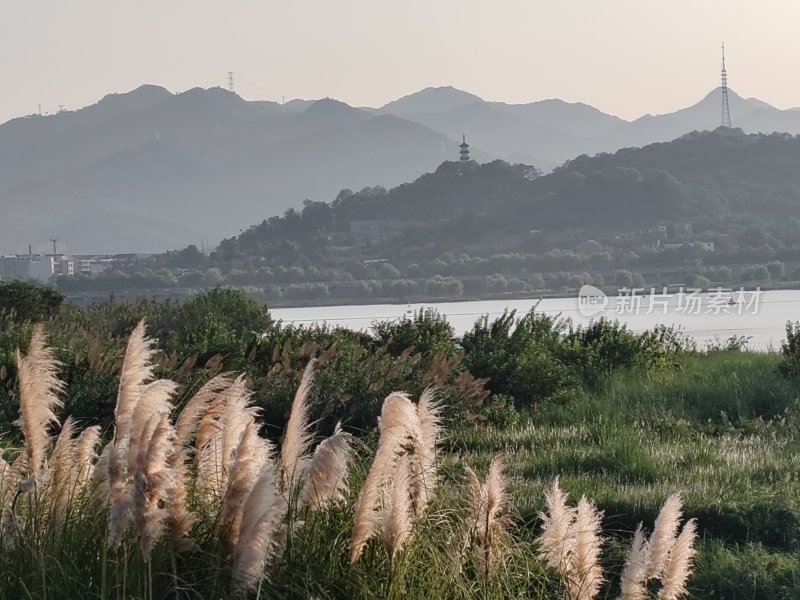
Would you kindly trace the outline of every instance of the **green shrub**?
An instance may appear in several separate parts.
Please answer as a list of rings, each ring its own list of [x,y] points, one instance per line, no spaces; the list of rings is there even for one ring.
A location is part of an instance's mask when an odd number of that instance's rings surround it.
[[[779,372],[786,377],[797,377],[800,373],[800,322],[787,322],[786,327],[786,339],[781,346],[781,353],[782,359],[778,366]]]
[[[753,336],[737,335],[735,334],[723,339],[718,336],[708,342],[706,346],[706,352],[744,352]]]
[[[578,382],[571,370],[559,357],[560,338],[564,325],[557,318],[538,313],[534,309],[517,320],[515,311],[508,311],[490,323],[487,315],[480,318],[461,340],[465,355],[464,365],[470,373],[479,378],[490,378],[487,386],[493,393],[511,396],[519,407],[531,406],[543,400],[563,398],[573,392]]]
[[[160,311],[149,322],[151,334],[158,338],[160,346],[169,355],[174,354],[182,359],[196,354],[201,365],[217,353],[225,358],[225,366],[229,369],[240,369],[244,367],[246,357],[257,337],[270,331],[274,323],[267,309],[238,290],[218,288],[195,296],[183,303],[171,306],[171,310]]]
[[[406,349],[411,348],[416,352],[426,355],[442,352],[449,357],[459,352],[459,348],[455,341],[455,332],[445,317],[434,308],[425,308],[413,312],[411,316],[405,315],[398,320],[374,321],[371,327],[376,346],[385,347],[393,356],[400,356]]]
[[[600,381],[611,373],[621,368],[652,368],[664,358],[665,351],[654,331],[636,334],[620,323],[602,318],[584,326],[570,327],[560,347],[560,355],[567,364],[573,365],[582,381],[589,387],[596,386]]]
[[[47,320],[56,314],[66,298],[54,288],[49,286],[43,286],[21,281],[12,281],[10,282],[0,282],[0,314],[6,313],[17,323],[42,321]]]

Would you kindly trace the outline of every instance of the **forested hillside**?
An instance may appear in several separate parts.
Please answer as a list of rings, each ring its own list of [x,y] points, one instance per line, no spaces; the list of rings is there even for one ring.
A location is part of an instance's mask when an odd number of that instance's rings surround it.
[[[720,129],[714,132],[692,133],[674,141],[592,157],[581,156],[545,176],[534,167],[497,161],[482,164],[447,162],[413,182],[388,190],[378,187],[342,191],[330,202],[307,201],[301,210],[290,209],[224,241],[207,257],[194,246],[162,255],[127,272],[113,271],[94,277],[61,278],[59,284],[65,291],[208,287],[222,283],[249,288],[271,302],[291,303],[376,298],[396,299],[480,297],[537,292],[563,293],[588,282],[598,285],[725,283],[786,285],[800,278],[800,139],[785,134],[747,135],[738,130]]]

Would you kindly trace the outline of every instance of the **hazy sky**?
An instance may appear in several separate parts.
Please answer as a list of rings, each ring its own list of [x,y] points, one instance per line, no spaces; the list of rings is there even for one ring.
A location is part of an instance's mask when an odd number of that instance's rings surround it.
[[[32,1],[0,0],[0,121],[37,111],[38,104],[51,113],[61,104],[71,110],[94,102],[107,93],[127,91],[145,83],[156,83],[175,91],[224,84],[227,71],[235,71],[238,92],[247,99],[314,98],[332,96],[353,105],[378,105],[428,86],[453,85],[494,101],[524,102],[553,97],[585,102],[626,118],[667,112],[692,104],[719,83],[719,43],[727,43],[730,86],[744,96],[755,96],[782,108],[800,106],[800,80],[797,63],[800,56],[800,0],[282,0],[42,0]]]

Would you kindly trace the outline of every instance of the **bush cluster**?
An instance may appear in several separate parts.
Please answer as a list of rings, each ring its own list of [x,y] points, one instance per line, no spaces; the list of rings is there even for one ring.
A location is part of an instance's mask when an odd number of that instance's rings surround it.
[[[0,423],[10,423],[17,413],[13,349],[24,345],[30,324],[44,320],[59,352],[70,412],[82,418],[97,418],[104,426],[110,422],[124,339],[142,317],[161,348],[159,373],[179,381],[186,396],[210,377],[223,370],[245,371],[257,395],[257,402],[278,429],[286,423],[293,387],[304,364],[312,357],[331,365],[320,379],[320,398],[313,408],[315,418],[332,421],[334,415],[343,416],[353,429],[367,429],[375,423],[378,402],[395,388],[418,394],[428,385],[439,385],[450,406],[449,418],[477,418],[499,423],[514,423],[516,412],[544,401],[564,401],[582,389],[594,389],[609,375],[618,369],[647,369],[669,364],[671,355],[690,349],[677,331],[666,328],[638,335],[616,322],[601,320],[586,326],[575,327],[568,321],[532,310],[521,317],[510,311],[493,320],[484,315],[459,341],[447,320],[432,309],[418,311],[399,320],[375,322],[368,333],[321,325],[301,326],[286,325],[273,319],[268,309],[238,290],[218,289],[195,295],[186,301],[108,301],[83,308],[63,303],[63,297],[51,288],[16,283],[0,285]],[[498,397],[484,404],[490,392]]]

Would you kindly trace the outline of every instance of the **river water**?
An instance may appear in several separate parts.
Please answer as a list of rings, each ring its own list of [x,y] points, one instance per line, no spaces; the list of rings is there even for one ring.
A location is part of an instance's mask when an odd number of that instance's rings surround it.
[[[523,314],[535,306],[538,311],[584,324],[601,317],[619,320],[638,332],[651,329],[660,324],[679,326],[701,346],[718,338],[724,340],[735,334],[750,337],[748,348],[759,350],[778,350],[785,335],[786,322],[800,320],[800,290],[749,291],[719,290],[701,294],[689,291],[664,295],[658,290],[647,289],[622,296],[611,297],[598,303],[587,302],[588,296],[568,298],[470,301],[403,305],[381,304],[271,309],[272,315],[286,323],[304,324],[321,323],[366,331],[374,321],[400,319],[410,310],[433,307],[446,317],[459,335],[468,330],[479,317],[486,314],[491,318],[501,315],[506,308]]]

